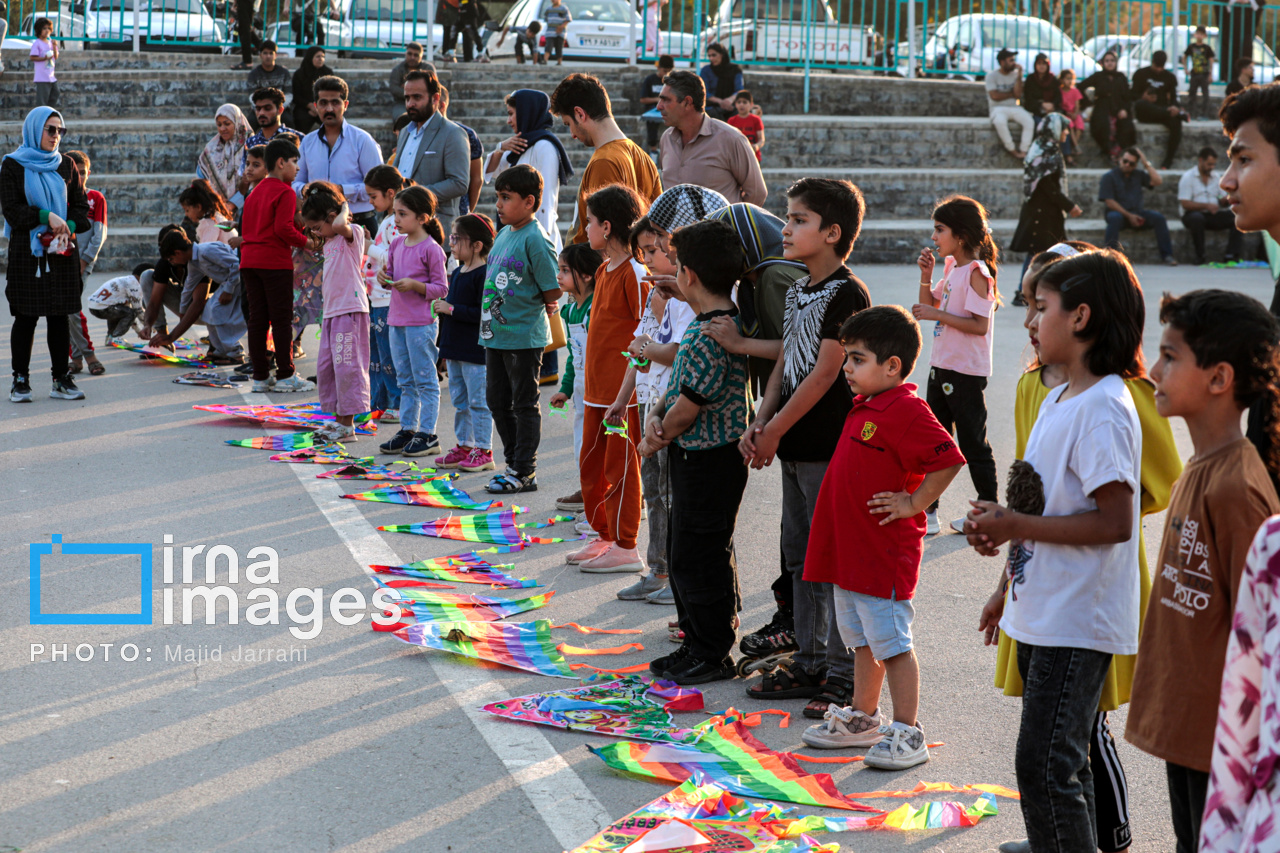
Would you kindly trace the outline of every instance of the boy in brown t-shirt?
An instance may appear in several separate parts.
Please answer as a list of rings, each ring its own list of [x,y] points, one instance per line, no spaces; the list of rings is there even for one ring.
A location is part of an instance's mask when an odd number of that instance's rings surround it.
[[[1125,738],[1166,763],[1172,815],[1178,851],[1196,851],[1205,803],[1224,663],[1241,574],[1249,548],[1260,524],[1280,508],[1267,466],[1241,431],[1241,415],[1267,390],[1265,367],[1274,361],[1280,325],[1261,303],[1242,294],[1218,290],[1202,290],[1163,299],[1159,318],[1165,325],[1158,360],[1151,370],[1159,414],[1184,418],[1196,451],[1173,490],[1137,660]]]

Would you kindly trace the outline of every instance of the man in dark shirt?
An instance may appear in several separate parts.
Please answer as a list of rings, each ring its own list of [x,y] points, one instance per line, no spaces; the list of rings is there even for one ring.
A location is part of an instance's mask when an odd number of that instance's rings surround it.
[[[639,87],[638,100],[642,114],[656,110],[659,95],[666,77],[674,68],[674,58],[669,55],[660,55],[655,63],[655,71],[644,78]],[[650,150],[657,150],[660,133],[664,128],[663,118],[659,115],[655,118],[646,119],[647,143]]]
[[[1243,57],[1236,61],[1235,75],[1226,88],[1225,94],[1229,96],[1240,92],[1247,87],[1253,85],[1254,79],[1254,64],[1251,58]]]
[[[1123,229],[1141,230],[1149,228],[1154,230],[1162,259],[1168,266],[1176,266],[1166,218],[1159,212],[1143,208],[1143,189],[1159,187],[1163,182],[1162,176],[1139,149],[1131,147],[1122,152],[1118,166],[1102,176],[1098,199],[1106,205],[1106,231],[1104,241],[1106,247],[1120,249],[1119,232]],[[1137,169],[1139,161],[1146,169]]]
[[[252,92],[268,88],[274,88],[283,92],[289,91],[292,77],[291,73],[285,68],[276,63],[277,53],[277,45],[273,42],[268,40],[261,43],[259,51],[260,64],[249,70],[247,77],[247,91]]]
[[[1191,119],[1178,103],[1177,94],[1177,77],[1166,68],[1167,54],[1163,51],[1155,51],[1152,56],[1152,65],[1138,70],[1133,76],[1132,89],[1139,99],[1134,104],[1137,121],[1164,125],[1169,133],[1162,169],[1171,169],[1181,139],[1183,122]]]

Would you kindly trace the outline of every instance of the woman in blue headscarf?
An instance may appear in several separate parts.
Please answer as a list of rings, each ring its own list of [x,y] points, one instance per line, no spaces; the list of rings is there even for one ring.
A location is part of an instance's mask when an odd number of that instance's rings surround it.
[[[521,89],[506,97],[507,125],[515,132],[489,157],[484,180],[488,182],[505,169],[518,164],[529,164],[542,175],[544,186],[541,204],[534,216],[552,239],[557,255],[563,247],[562,237],[558,224],[558,198],[560,186],[574,174],[564,146],[554,132],[548,94],[537,90]]]
[[[74,235],[91,229],[83,177],[73,160],[57,152],[65,130],[61,114],[47,106],[32,110],[24,121],[22,145],[0,161],[0,210],[5,218],[4,232],[9,241],[6,294],[14,321],[11,336],[13,383],[9,399],[14,402],[31,402],[30,363],[37,321],[45,316],[53,379],[50,396],[56,399],[84,399],[69,373],[69,329],[67,316],[81,312],[82,275]]]

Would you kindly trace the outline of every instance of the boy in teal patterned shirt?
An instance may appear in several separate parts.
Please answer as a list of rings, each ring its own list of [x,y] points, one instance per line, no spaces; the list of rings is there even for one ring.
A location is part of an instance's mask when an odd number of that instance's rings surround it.
[[[738,319],[738,310],[731,297],[733,287],[745,270],[745,259],[734,228],[723,221],[704,221],[678,230],[670,239],[677,258],[677,286],[697,315],[680,342],[665,396],[649,410],[639,451],[646,457],[667,446],[669,453],[672,503],[668,536],[669,576],[684,642],[674,653],[651,662],[651,672],[686,686],[734,677],[734,665],[729,653],[736,638],[735,628],[737,577],[732,545],[736,518],[749,473],[736,446],[752,417],[746,356],[730,353],[703,331],[708,322],[719,315]]]

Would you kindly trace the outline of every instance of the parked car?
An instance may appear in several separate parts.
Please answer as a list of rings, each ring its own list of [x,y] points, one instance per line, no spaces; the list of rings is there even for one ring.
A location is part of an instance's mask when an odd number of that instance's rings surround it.
[[[564,58],[595,60],[627,60],[635,57],[637,49],[643,39],[643,20],[632,4],[624,0],[563,0],[573,18],[565,32]],[[546,45],[545,9],[551,5],[550,0],[518,0],[501,22],[501,28],[511,29],[499,47],[497,34],[488,41],[490,57],[510,56],[514,54],[515,33],[525,29],[534,19],[544,23],[539,43]],[[662,32],[662,53],[670,53],[677,58],[691,56],[696,45],[696,35]]]
[[[1130,77],[1140,68],[1151,64],[1151,56],[1157,50],[1164,50],[1169,56],[1168,66],[1175,71],[1180,87],[1187,87],[1189,83],[1181,57],[1188,43],[1194,40],[1194,27],[1184,25],[1179,27],[1176,54],[1174,47],[1174,27],[1163,26],[1152,30],[1142,37],[1141,41],[1121,60],[1118,67]],[[1254,82],[1261,85],[1280,79],[1280,59],[1261,38],[1255,37],[1253,48]],[[1206,42],[1214,51],[1216,57],[1222,57],[1221,40],[1218,27],[1208,27]],[[1218,78],[1218,62],[1215,58],[1211,71],[1211,80],[1216,82]]]
[[[353,41],[350,24],[344,19],[344,8],[335,0],[293,0],[290,19],[272,24],[265,29],[263,38],[276,42],[281,56],[299,56],[306,48],[298,49],[297,45],[309,46],[319,44],[340,55],[347,55],[350,47],[383,46],[376,43],[369,45],[362,41]],[[376,6],[379,0],[368,0]],[[354,0],[363,5],[366,0]]]
[[[134,3],[138,2],[139,34],[144,43],[167,48],[180,47],[186,44],[221,50],[228,37],[226,23],[213,18],[200,0],[88,0],[52,15],[45,13],[27,16],[20,29],[21,35],[34,37],[33,28],[35,18],[49,17],[59,38],[85,41],[88,48],[121,48],[131,43],[134,35]]]
[[[1118,58],[1122,58],[1136,45],[1142,40],[1142,35],[1098,35],[1087,40],[1081,47],[1082,52],[1100,62],[1103,55],[1108,52],[1115,53]]]
[[[1042,52],[1048,56],[1051,70],[1056,74],[1070,67],[1081,79],[1099,70],[1098,62],[1085,54],[1060,28],[1041,18],[999,14],[967,14],[953,17],[942,23],[926,43],[923,53],[928,74],[977,80],[998,67],[997,53],[1006,48],[1017,51],[1018,61],[1026,72],[1031,72],[1034,56]]]
[[[775,63],[782,66],[804,65],[810,36],[813,42],[810,62],[819,64],[862,65],[885,64],[885,57],[876,62],[877,53],[883,53],[884,42],[874,27],[863,25],[841,25],[826,0],[811,0],[812,21],[805,22],[803,0],[723,0],[709,21],[703,36],[703,48],[717,42],[725,46],[735,60]]]

